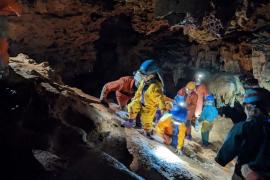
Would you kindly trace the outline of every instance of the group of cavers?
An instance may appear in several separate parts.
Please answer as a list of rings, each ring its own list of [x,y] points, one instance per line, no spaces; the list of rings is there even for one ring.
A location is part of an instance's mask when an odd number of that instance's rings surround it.
[[[199,74],[190,82],[184,87],[180,89],[174,99],[170,99],[164,95],[162,78],[159,74],[159,68],[154,60],[146,60],[141,65],[139,69],[134,76],[126,76],[112,82],[107,83],[103,88],[100,99],[104,105],[108,105],[108,94],[115,91],[117,102],[121,109],[127,109],[127,117],[123,124],[125,127],[134,128],[138,119],[142,126],[143,134],[149,138],[156,136],[160,138],[164,143],[175,147],[178,154],[183,155],[184,139],[192,140],[191,131],[192,124],[196,131],[201,124],[202,146],[209,146],[209,134],[213,126],[213,123],[218,116],[218,112],[215,106],[215,99],[213,95],[207,91],[207,87],[202,82],[203,77]],[[247,89],[243,100],[245,112],[247,116],[246,120],[235,124],[229,132],[215,159],[218,164],[224,166],[237,157],[234,174],[232,179],[247,179],[249,180],[270,179],[270,120],[269,116],[270,108],[270,98],[263,93],[260,88],[253,87]],[[0,68],[7,67],[9,60],[7,34],[7,23],[6,16],[14,14],[20,16],[22,9],[20,5],[14,0],[0,0]]]
[[[164,94],[163,80],[160,75],[160,69],[153,59],[143,61],[138,71],[134,72],[134,76],[125,76],[115,81],[109,82],[105,84],[102,90],[100,98],[102,104],[109,107],[108,95],[114,91],[119,107],[127,112],[123,126],[130,128],[141,128],[140,132],[150,139],[154,139],[176,148],[176,153],[183,156],[183,147],[185,139],[192,140],[191,131],[192,126],[197,131],[201,128],[201,136],[202,140],[201,145],[205,147],[209,146],[209,134],[218,115],[218,111],[215,105],[215,99],[214,95],[207,91],[207,87],[203,82],[204,75],[200,73],[195,74],[194,80],[189,82],[182,88],[177,93],[173,100]],[[260,88],[253,87],[247,89],[243,98],[245,113],[247,117],[246,120],[235,124],[229,132],[215,159],[218,164],[224,166],[237,157],[234,173],[232,179],[246,179],[250,180],[261,179],[270,179],[270,120],[269,116],[270,108],[270,100]],[[140,125],[140,122],[142,127],[136,127]]]

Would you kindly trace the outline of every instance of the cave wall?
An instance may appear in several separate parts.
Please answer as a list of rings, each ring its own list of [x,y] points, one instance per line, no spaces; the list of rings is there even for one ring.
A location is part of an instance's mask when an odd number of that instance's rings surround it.
[[[253,77],[259,81],[259,85],[269,90],[269,45],[269,41],[267,37],[269,37],[269,12],[265,9],[269,9],[270,1],[252,1],[248,0],[226,1],[212,1],[208,10],[205,6],[198,10],[204,10],[205,18],[210,12],[214,15],[216,19],[222,23],[222,30],[218,32],[217,36],[210,30],[212,21],[205,22],[198,14],[192,13],[188,5],[180,7],[176,4],[185,4],[187,1],[164,1],[160,0],[156,7],[158,15],[162,15],[162,18],[169,20],[170,24],[181,22],[185,17],[176,16],[178,12],[190,12],[196,22],[190,28],[190,25],[175,25],[168,29],[173,33],[171,34],[180,33],[179,37],[185,35],[186,39],[180,38],[177,40],[170,35],[166,39],[160,39],[159,45],[154,46],[157,55],[161,62],[162,66],[167,72],[171,72],[176,87],[183,86],[187,81],[192,79],[195,71],[203,69],[211,73],[223,72]],[[173,12],[172,14],[167,14],[160,11]],[[203,26],[208,23],[210,26]]]
[[[23,6],[23,13],[21,18],[9,17],[9,25],[10,51],[12,55],[22,52],[26,53],[35,58],[47,61],[59,72],[68,77],[78,74],[93,72],[95,62],[101,58],[102,54],[108,53],[106,48],[110,49],[110,54],[105,58],[116,58],[124,56],[123,59],[129,59],[134,60],[130,56],[130,48],[136,44],[136,39],[132,39],[128,42],[123,42],[127,39],[140,33],[144,33],[150,24],[145,22],[154,17],[151,13],[151,1],[137,4],[139,6],[145,6],[146,11],[141,10],[131,3],[119,2],[110,3],[107,1],[90,1],[68,0],[61,1],[59,0],[39,0],[33,1],[23,0],[21,2]],[[98,40],[104,43],[97,42]],[[119,43],[116,41],[123,41]]]
[[[124,75],[131,75],[133,71],[137,69],[143,60],[149,58],[155,58],[163,70],[162,74],[166,81],[167,93],[172,97],[177,90],[193,77],[194,72],[199,69],[203,69],[213,72],[225,72],[252,75],[259,80],[261,86],[270,89],[268,76],[269,72],[269,22],[270,16],[268,11],[270,3],[263,0],[254,2],[250,0],[225,1],[200,1],[172,0],[168,1],[158,0],[152,1],[148,0],[138,1],[133,0],[125,1],[63,0],[37,0],[33,1],[21,0],[24,12],[21,18],[9,17],[10,41],[10,51],[12,55],[22,52],[42,61],[47,61],[61,76],[64,82],[82,89],[97,96],[103,84]],[[211,40],[210,34],[206,31],[203,38],[200,33],[203,16],[208,15],[211,11],[219,19],[224,27],[218,40]],[[182,28],[173,31],[170,26],[182,20],[188,11],[197,21],[198,31],[189,32]],[[168,16],[163,16],[169,12],[175,12]]]
[[[155,15],[158,16],[162,16],[170,14],[168,17],[169,22],[172,24],[179,23],[180,19],[181,21],[187,12],[188,12],[193,16],[201,20],[204,16],[205,16],[206,12],[210,10],[210,1],[208,0],[155,0]]]
[[[136,70],[148,51],[145,47],[137,47],[140,41],[145,39],[148,31],[156,31],[162,26],[167,25],[166,20],[154,20],[154,5],[152,1],[95,1],[90,0],[86,1],[78,0],[37,0],[33,1],[27,0],[20,1],[23,6],[23,15],[19,18],[13,17],[9,17],[10,54],[14,56],[19,53],[25,53],[32,57],[41,61],[48,61],[50,65],[61,75],[63,81],[75,86],[80,86],[88,92],[92,92],[96,89],[100,89],[105,82],[113,80],[123,75],[131,75],[134,70]],[[96,77],[103,77],[97,84]]]

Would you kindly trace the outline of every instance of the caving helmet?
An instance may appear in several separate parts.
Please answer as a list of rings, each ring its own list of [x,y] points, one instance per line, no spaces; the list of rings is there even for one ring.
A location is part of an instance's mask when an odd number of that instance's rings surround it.
[[[149,75],[154,74],[159,72],[159,68],[155,62],[154,60],[150,59],[145,61],[141,64],[141,65],[139,70],[141,74],[145,75]]]
[[[205,105],[213,105],[214,104],[215,98],[213,95],[214,94],[208,94],[210,95],[206,96],[205,101]]]
[[[186,107],[185,97],[180,95],[176,95],[178,96],[175,96],[173,103],[173,107],[174,106]]]
[[[187,113],[187,109],[185,107],[177,106],[179,105],[174,105],[170,111],[170,114],[171,112],[173,118],[175,121],[176,122],[181,123],[186,121]]]
[[[190,91],[193,91],[194,90],[196,86],[195,82],[191,81],[187,83],[186,88],[187,89]]]
[[[195,75],[195,81],[196,85],[200,85],[204,78],[205,78],[205,74],[202,72],[197,72]]]
[[[247,89],[245,93],[243,103],[246,104],[254,104],[260,101],[261,99],[261,97],[258,92],[254,89]]]

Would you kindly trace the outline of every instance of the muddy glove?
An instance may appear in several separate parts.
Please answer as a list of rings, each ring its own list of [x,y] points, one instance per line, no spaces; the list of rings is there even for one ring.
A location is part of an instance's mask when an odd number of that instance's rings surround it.
[[[176,153],[181,156],[183,155],[183,151],[179,149],[176,149],[175,153]]]
[[[135,121],[132,119],[128,119],[130,120],[126,120],[123,124],[123,126],[127,128],[131,128],[135,127]]]
[[[101,105],[102,103],[105,107],[109,108],[109,104],[107,100],[103,99],[101,101]]]

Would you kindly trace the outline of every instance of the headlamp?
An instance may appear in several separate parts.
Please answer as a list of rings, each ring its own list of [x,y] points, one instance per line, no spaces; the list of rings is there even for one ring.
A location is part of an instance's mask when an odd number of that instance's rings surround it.
[[[178,105],[181,107],[186,107],[186,103],[182,101],[183,102],[179,102]]]

